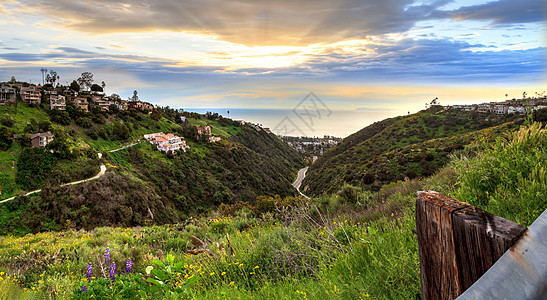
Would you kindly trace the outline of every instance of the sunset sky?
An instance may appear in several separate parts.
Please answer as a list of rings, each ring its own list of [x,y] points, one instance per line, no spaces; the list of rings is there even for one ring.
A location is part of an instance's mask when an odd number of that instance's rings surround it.
[[[191,107],[214,108],[292,108],[311,90],[331,109],[380,111],[387,115],[419,110],[425,102],[438,97],[442,104],[473,103],[519,97],[527,90],[529,96],[547,90],[546,0],[506,0],[492,1],[470,0],[434,0],[430,1],[384,0],[339,1],[327,0],[300,1],[288,0],[265,1],[259,0],[162,0],[134,1],[108,0],[91,1],[69,0],[0,0],[0,81],[8,81],[12,75],[23,81],[41,82],[40,67],[58,71],[61,83],[69,83],[84,71],[92,71],[97,82],[106,81],[106,93],[117,93],[126,99],[136,89],[142,99],[161,105],[182,108]]]

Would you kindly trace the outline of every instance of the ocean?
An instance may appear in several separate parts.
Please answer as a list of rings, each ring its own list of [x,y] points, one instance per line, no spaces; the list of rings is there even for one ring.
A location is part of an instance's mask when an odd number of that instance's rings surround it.
[[[262,127],[269,128],[276,134],[294,136],[322,137],[326,135],[340,137],[345,137],[375,122],[390,117],[394,117],[393,111],[363,110],[343,110],[311,109],[309,107],[300,109],[267,109],[245,108],[184,108],[185,111],[201,113],[211,112],[218,113],[222,116],[236,120],[243,120],[261,125]]]

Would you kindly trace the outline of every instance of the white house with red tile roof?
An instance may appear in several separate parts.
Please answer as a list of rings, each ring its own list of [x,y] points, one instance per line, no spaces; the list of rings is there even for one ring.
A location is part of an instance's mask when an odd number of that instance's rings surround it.
[[[144,135],[145,138],[157,146],[158,150],[166,152],[169,151],[175,151],[181,149],[185,152],[188,147],[184,139],[184,138],[175,135],[171,133],[164,134],[163,132],[159,132],[161,133],[156,133]]]

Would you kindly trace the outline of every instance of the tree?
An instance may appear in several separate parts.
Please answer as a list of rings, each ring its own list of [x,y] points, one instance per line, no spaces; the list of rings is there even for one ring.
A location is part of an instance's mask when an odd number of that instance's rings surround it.
[[[57,72],[53,70],[50,70],[50,74],[47,74],[46,78],[46,82],[50,83],[53,86],[55,86],[55,82],[61,77],[59,76],[58,76]]]
[[[106,84],[103,80],[101,83],[101,86],[104,92],[106,85]]]
[[[77,81],[81,88],[87,89],[87,88],[91,87],[92,84],[94,80],[93,79],[93,74],[90,72],[84,72],[80,75],[82,76],[78,78]]]
[[[138,91],[136,90],[134,90],[133,95],[133,97],[130,97],[129,100],[134,101],[138,101],[139,99],[138,95]]]
[[[162,116],[160,112],[156,109],[153,109],[152,113],[151,114],[151,119],[155,120],[153,121],[158,121],[160,120]]]
[[[70,89],[74,91],[79,92],[80,90],[80,86],[76,80],[74,80],[70,85]]]
[[[9,82],[12,83],[16,83],[17,82],[15,76],[12,76]]]
[[[90,90],[91,88],[91,91],[99,92],[103,92],[103,88],[99,85],[97,84],[92,84]]]
[[[44,77],[48,70],[45,68],[41,68],[40,70],[42,74],[42,84],[45,84],[44,79]]]
[[[3,125],[0,129],[0,150],[5,151],[11,146],[13,142],[12,137],[11,139],[12,134],[11,130],[6,127],[3,127]]]

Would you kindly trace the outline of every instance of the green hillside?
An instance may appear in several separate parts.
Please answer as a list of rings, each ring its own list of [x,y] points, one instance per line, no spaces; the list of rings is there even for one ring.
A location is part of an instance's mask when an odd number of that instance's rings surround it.
[[[515,129],[523,120],[513,115],[500,115],[452,110],[444,110],[439,106],[410,115],[387,119],[368,126],[344,139],[340,144],[326,152],[309,168],[302,186],[305,192],[311,195],[337,192],[345,183],[377,191],[382,185],[399,180],[427,177],[446,164],[451,153],[484,138],[493,138],[508,129]]]
[[[197,114],[166,108],[157,108],[150,114],[134,110],[103,112],[99,110],[84,112],[71,106],[70,101],[65,111],[52,111],[43,105],[34,108],[19,102],[17,106],[0,106],[0,116],[7,146],[0,150],[0,184],[1,200],[18,195],[18,199],[0,207],[0,233],[23,233],[55,229],[82,228],[92,229],[96,226],[131,226],[144,225],[146,217],[151,213],[155,224],[174,223],[193,215],[205,213],[222,203],[231,204],[240,201],[253,201],[259,196],[292,196],[296,192],[291,185],[294,175],[303,163],[303,157],[275,136],[221,117],[206,118]],[[139,140],[146,134],[156,132],[172,133],[184,137],[191,149],[178,153],[163,153],[147,141],[115,152],[108,152]],[[50,130],[56,137],[45,149],[30,147],[29,134]],[[91,177],[98,174],[101,162],[107,165],[107,174],[95,181],[72,186],[59,186],[61,184]],[[220,141],[211,143],[206,136],[198,136],[195,125],[209,125],[214,135],[222,137]],[[41,193],[24,197],[22,193],[41,188]],[[20,137],[14,141],[11,137],[15,133]],[[103,159],[98,159],[98,152],[103,153]],[[182,116],[186,116],[186,122],[181,121]]]
[[[91,230],[72,230],[13,236],[0,236],[0,298],[33,299],[323,299],[417,299],[421,298],[419,255],[414,207],[418,190],[434,190],[484,209],[501,217],[529,226],[546,208],[547,175],[543,163],[547,150],[547,131],[538,123],[512,132],[508,129],[493,140],[480,139],[472,149],[468,146],[456,155],[451,155],[448,164],[430,177],[386,184],[376,193],[346,186],[342,193],[323,195],[309,200],[292,197],[258,197],[255,202],[242,201],[231,205],[224,205],[204,216],[173,224],[126,228],[98,227]],[[140,204],[146,190],[134,184],[132,196]],[[132,184],[112,175],[113,188]],[[205,248],[211,251],[195,255],[188,254],[188,250]],[[112,267],[116,273],[114,281],[108,272]],[[62,194],[54,189],[47,193]],[[105,256],[114,267],[105,262]],[[125,268],[130,262],[131,270]]]

